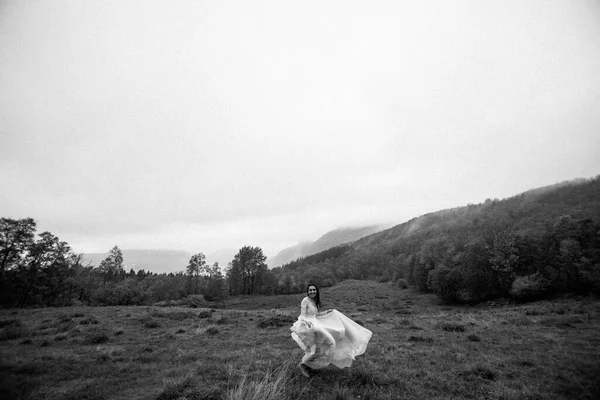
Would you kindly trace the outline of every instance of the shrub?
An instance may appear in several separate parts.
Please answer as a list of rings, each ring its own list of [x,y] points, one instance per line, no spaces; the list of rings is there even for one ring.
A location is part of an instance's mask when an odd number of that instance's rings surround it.
[[[225,300],[228,296],[227,287],[223,279],[211,279],[209,282],[205,292],[203,296],[204,300],[208,302],[221,302]]]
[[[408,287],[408,282],[404,279],[398,279],[397,284],[397,286],[401,289],[407,289]]]
[[[509,293],[515,298],[522,301],[538,299],[545,295],[550,287],[550,281],[538,272],[534,274],[518,277],[513,282]]]
[[[324,287],[330,287],[334,285],[335,285],[335,281],[331,278],[326,278],[321,282],[321,286]]]
[[[388,271],[384,271],[382,275],[377,278],[377,281],[381,283],[389,282],[391,279],[391,277]]]
[[[211,312],[207,310],[204,310],[199,312],[198,317],[202,319],[209,318],[211,318],[212,314]]]
[[[210,325],[204,330],[204,334],[205,333],[212,336],[213,335],[215,335],[219,333],[219,331],[214,325]]]
[[[189,306],[193,308],[197,308],[206,307],[208,303],[205,301],[203,296],[201,295],[189,295],[186,300]]]
[[[367,369],[363,367],[352,368],[351,375],[349,381],[352,385],[361,386],[374,387],[378,387],[385,386],[389,383],[387,379],[377,373],[376,371]]]
[[[428,272],[427,285],[429,289],[437,294],[443,300],[449,302],[455,302],[460,300],[460,294],[462,283],[462,277],[460,271],[457,269],[453,269],[443,265],[441,265]]]
[[[185,396],[194,390],[196,380],[193,373],[189,373],[181,377],[170,379],[163,379],[163,390],[159,395],[157,399],[160,400],[174,400],[182,398],[189,398]]]

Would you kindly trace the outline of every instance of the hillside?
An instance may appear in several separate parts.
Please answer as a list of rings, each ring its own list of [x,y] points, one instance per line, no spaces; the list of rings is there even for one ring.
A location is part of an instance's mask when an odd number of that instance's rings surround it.
[[[461,207],[429,213],[388,229],[358,240],[353,245],[354,249],[371,249],[375,247],[393,253],[410,242],[409,238],[424,238],[433,234],[448,233],[457,230],[481,231],[487,229],[507,229],[515,233],[539,235],[545,228],[548,222],[567,214],[575,220],[594,219],[600,217],[600,176],[593,179],[576,179],[530,190],[512,197],[500,200],[496,199],[488,199],[484,202],[476,205],[471,204]]]
[[[173,273],[185,270],[191,256],[191,254],[184,251],[170,250],[122,250],[123,256],[124,269],[128,272],[132,268],[137,271],[141,269],[155,273]],[[97,266],[108,256],[108,253],[86,253],[83,258],[92,265]]]
[[[340,228],[327,232],[314,242],[304,242],[282,250],[274,258],[266,260],[271,268],[285,264],[297,259],[318,253],[333,247],[352,242],[364,237],[385,229],[385,227],[380,225],[370,225],[372,226],[352,227],[346,227]]]
[[[497,297],[512,297],[519,300],[530,300],[554,293],[567,292],[581,293],[600,292],[600,177],[589,179],[578,179],[528,191],[502,200],[488,199],[483,203],[443,210],[423,215],[391,228],[369,235],[347,245],[335,247],[283,265],[276,278],[293,290],[299,290],[302,282],[321,282],[326,287],[344,279],[374,279],[382,281],[404,279],[419,290],[438,294],[445,301],[474,303]]]

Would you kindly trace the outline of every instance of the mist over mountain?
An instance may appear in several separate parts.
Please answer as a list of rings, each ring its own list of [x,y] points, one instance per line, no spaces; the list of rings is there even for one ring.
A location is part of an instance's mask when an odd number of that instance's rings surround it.
[[[326,233],[314,242],[302,242],[294,246],[289,247],[282,250],[274,257],[266,260],[270,268],[283,265],[299,258],[315,254],[339,245],[353,242],[364,237],[383,230],[389,227],[384,225],[368,225],[370,226],[352,227],[344,227],[336,229]]]
[[[287,248],[281,250],[276,256],[267,258],[267,263],[270,268],[284,264],[288,262],[299,258],[307,255],[310,247],[313,242],[302,242]]]
[[[138,249],[134,250],[122,250],[124,269],[128,271],[133,268],[136,271],[143,270],[155,273],[173,273],[186,270],[191,254],[185,251],[173,250],[159,250]],[[83,258],[92,265],[97,266],[108,256],[108,252],[104,253],[84,253]]]

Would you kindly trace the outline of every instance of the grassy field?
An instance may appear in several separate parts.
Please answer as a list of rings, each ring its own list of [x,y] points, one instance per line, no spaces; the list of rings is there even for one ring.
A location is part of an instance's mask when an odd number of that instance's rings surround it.
[[[440,305],[435,297],[376,282],[347,281],[322,292],[326,308],[336,308],[374,332],[366,353],[357,359],[352,368],[341,370],[331,366],[308,379],[299,374],[296,366],[303,353],[291,338],[289,328],[298,315],[301,295],[236,298],[215,309],[167,308],[153,307],[55,308],[0,311],[0,399],[312,399],[595,399],[600,398],[600,301],[590,298],[569,298],[518,305],[508,304],[489,304],[472,307]]]

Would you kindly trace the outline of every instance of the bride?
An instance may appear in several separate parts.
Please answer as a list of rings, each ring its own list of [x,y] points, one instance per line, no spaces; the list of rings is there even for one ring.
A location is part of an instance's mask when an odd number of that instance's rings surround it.
[[[372,335],[371,331],[361,326],[337,310],[331,310],[321,311],[320,295],[317,286],[310,283],[307,287],[307,296],[301,301],[301,314],[291,328],[291,336],[305,352],[299,367],[304,376],[310,377],[309,372],[313,369],[321,369],[331,364],[341,368],[350,367],[355,357],[364,353]]]

